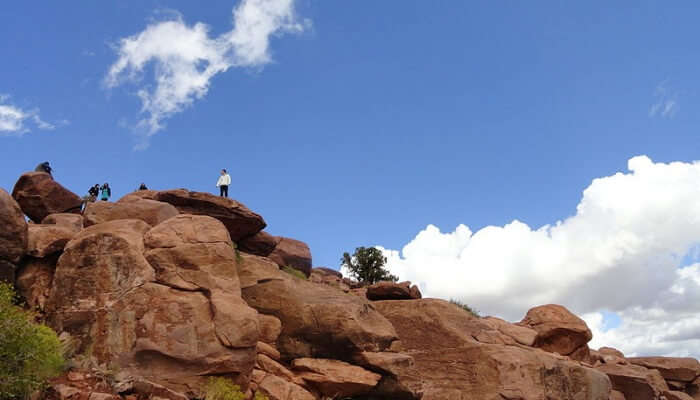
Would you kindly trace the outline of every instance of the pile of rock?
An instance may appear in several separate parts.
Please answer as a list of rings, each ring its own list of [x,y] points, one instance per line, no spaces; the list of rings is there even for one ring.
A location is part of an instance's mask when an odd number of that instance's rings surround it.
[[[12,197],[0,188],[0,275],[15,284],[29,306],[34,307],[73,349],[73,370],[56,380],[45,398],[94,400],[162,398],[173,399],[201,398],[204,385],[210,376],[225,376],[240,386],[250,400],[257,392],[275,400],[315,400],[337,398],[414,400],[471,399],[700,400],[700,366],[696,359],[668,358],[628,358],[612,348],[588,349],[591,333],[584,321],[557,304],[535,307],[517,324],[492,317],[480,318],[451,303],[436,299],[423,299],[417,287],[407,282],[381,282],[365,287],[328,268],[312,268],[309,247],[296,240],[268,235],[264,219],[238,202],[203,193],[180,190],[135,192],[114,203],[90,203],[83,215],[77,214],[73,195],[57,183],[34,172],[21,177]],[[310,277],[304,280],[281,269],[290,266]],[[25,214],[34,222],[27,224]]]

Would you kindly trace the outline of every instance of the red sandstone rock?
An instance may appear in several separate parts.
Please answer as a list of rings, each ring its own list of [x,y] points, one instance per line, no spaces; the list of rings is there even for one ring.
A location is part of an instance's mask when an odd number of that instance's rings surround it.
[[[16,183],[12,193],[12,196],[19,204],[23,212],[35,222],[40,222],[48,215],[56,213],[79,213],[81,208],[82,202],[81,198],[64,187],[54,180],[49,174],[42,172],[30,172],[22,175]]]
[[[258,375],[257,391],[265,395],[271,400],[317,400],[318,398],[308,391],[295,383],[290,382],[273,374],[267,373],[260,371]]]
[[[152,226],[156,226],[166,220],[179,214],[178,210],[170,204],[153,200],[139,199],[133,201],[118,203],[107,202],[101,201],[87,204],[86,208],[83,213],[85,226],[89,226],[113,220],[122,219],[138,219],[147,223]]]
[[[308,277],[311,272],[312,260],[309,247],[303,242],[293,239],[281,237],[277,245],[273,251],[268,257],[275,262],[281,267],[288,266],[293,268],[302,272]]]
[[[119,199],[117,202],[121,203],[144,199],[152,200],[156,200],[157,195],[159,191],[153,190],[139,190],[128,194]]]
[[[372,303],[397,328],[404,350],[415,359],[415,367],[398,375],[399,382],[418,393],[423,392],[422,400],[465,399],[521,399],[525,400],[566,399],[609,400],[610,382],[604,374],[540,350],[521,347],[479,343],[474,338],[480,331],[491,329],[488,325],[459,308],[445,301],[434,299],[422,299],[411,301],[380,301]]]
[[[57,257],[38,258],[29,257],[22,261],[22,266],[17,274],[16,285],[17,291],[25,300],[30,308],[44,311],[49,296],[55,268],[57,261]]]
[[[362,368],[338,360],[320,359],[301,358],[293,360],[292,365],[297,375],[313,386],[324,395],[333,398],[342,398],[361,395],[369,393],[377,384],[381,378],[381,375],[373,373]]]
[[[271,235],[264,231],[260,231],[254,235],[243,239],[238,242],[239,249],[244,252],[264,257],[269,256],[273,251],[281,239]]]
[[[239,266],[239,273],[241,277],[243,297],[249,305],[261,313],[277,317],[282,323],[282,331],[277,341],[277,347],[284,359],[303,357],[346,358],[354,353],[362,351],[385,351],[397,337],[396,332],[391,324],[375,310],[367,300],[348,295],[335,289],[295,278],[281,271],[272,268],[261,262],[262,258],[247,255]]]
[[[382,281],[384,282],[378,282],[367,287],[367,291],[366,295],[369,300],[408,300],[422,298],[419,291],[416,287],[412,292],[410,281],[396,283],[394,282]]]
[[[530,328],[517,325],[495,317],[484,317],[482,321],[496,330],[512,338],[519,343],[526,346],[533,346],[534,343],[537,336],[537,332]]]
[[[277,340],[281,332],[281,323],[279,319],[275,317],[270,315],[258,314],[258,322],[259,326],[260,334],[259,340],[266,343],[270,344],[274,344]]]
[[[666,391],[662,394],[665,396],[666,400],[695,400],[691,396],[684,392],[680,391],[673,391],[669,390],[671,391]]]
[[[65,246],[72,238],[76,236],[77,232],[73,229],[56,225],[30,224],[28,230],[28,243],[27,254],[33,257],[40,258],[57,253],[62,252]]]
[[[626,400],[626,399],[623,393],[620,392],[615,390],[612,390],[610,395],[609,400]]]
[[[76,233],[83,229],[84,225],[82,215],[69,213],[59,213],[55,214],[51,214],[49,215],[41,221],[41,225],[55,225],[70,229]]]
[[[643,400],[657,400],[663,392],[669,390],[667,385],[658,371],[634,365],[604,364],[595,368],[607,374],[612,383],[613,389],[623,393],[626,399]]]
[[[18,263],[21,258],[27,251],[28,239],[28,225],[25,220],[24,215],[18,203],[4,190],[0,188],[0,260],[5,260],[12,263]]]
[[[159,201],[170,203],[174,206],[183,214],[206,215],[217,219],[225,225],[233,241],[237,242],[244,238],[252,236],[264,229],[266,224],[262,217],[248,209],[245,205],[234,200],[213,195],[208,193],[188,191],[184,189],[178,189],[158,192],[155,199]]]
[[[200,291],[179,290],[157,283],[155,272],[144,256],[144,234],[152,228],[141,220],[115,220],[86,228],[68,243],[55,271],[54,282],[47,305],[48,320],[58,332],[66,331],[78,342],[78,355],[87,352],[99,364],[107,363],[120,371],[163,386],[177,392],[196,392],[206,381],[206,375],[230,375],[246,390],[249,376],[255,363],[257,336],[257,316],[235,293],[223,293],[218,288],[225,285],[220,280],[237,281],[235,266],[229,264],[227,280],[216,274],[219,270],[206,263],[207,258],[196,261],[201,272],[211,267],[211,277],[198,276],[197,285],[212,284]],[[176,252],[182,246],[172,247]]]
[[[406,354],[391,352],[363,352],[356,354],[353,358],[353,362],[356,364],[381,374],[398,376],[405,369],[413,367],[414,363],[413,357]]]
[[[272,346],[266,343],[260,341],[256,344],[258,355],[263,354],[275,360],[280,360],[281,356],[279,352]]]
[[[658,370],[666,380],[673,380],[687,382],[692,382],[696,377],[700,376],[700,364],[697,359],[691,358],[661,357],[632,357],[626,359],[632,364],[642,366],[646,368]]]
[[[569,355],[582,346],[588,343],[592,337],[592,333],[583,320],[570,312],[563,306],[550,304],[533,308],[529,310],[525,317],[518,325],[529,327],[539,332],[534,345],[550,352],[555,352],[562,355]]]
[[[602,354],[603,355],[610,355],[615,356],[621,358],[625,358],[624,354],[620,351],[614,348],[610,347],[602,347],[598,349],[598,352]]]

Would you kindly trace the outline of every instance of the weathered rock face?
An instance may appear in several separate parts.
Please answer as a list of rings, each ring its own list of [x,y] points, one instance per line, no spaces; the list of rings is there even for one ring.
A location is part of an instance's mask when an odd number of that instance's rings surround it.
[[[41,311],[45,310],[46,303],[49,296],[54,273],[58,257],[55,255],[44,258],[38,258],[28,257],[22,261],[22,265],[18,272],[16,280],[16,287],[19,294],[23,297],[30,308]]]
[[[369,300],[403,300],[418,299],[422,297],[419,290],[415,285],[412,288],[410,282],[378,282],[367,287],[367,291],[366,295]]]
[[[138,219],[147,223],[152,226],[155,226],[166,220],[179,214],[178,210],[170,204],[152,200],[139,199],[133,201],[117,203],[99,201],[101,202],[88,203],[88,204],[83,214],[85,219],[85,226],[89,226],[117,219]]]
[[[243,297],[248,304],[263,314],[274,316],[282,322],[282,330],[277,342],[278,348],[285,359],[305,357],[316,357],[346,359],[356,352],[367,351],[383,351],[389,348],[398,335],[391,324],[377,312],[367,300],[348,295],[335,289],[314,284],[291,276],[278,270],[273,264],[254,256],[244,256],[239,266]]]
[[[0,188],[0,260],[5,260],[12,263],[17,263],[26,252],[28,243],[28,228],[22,211],[18,203],[4,190]]]
[[[79,213],[81,208],[82,201],[79,196],[70,191],[55,181],[49,174],[42,172],[30,172],[22,175],[16,183],[12,193],[12,196],[19,204],[23,212],[35,222],[40,222],[48,215],[56,213]]]
[[[534,345],[545,350],[563,355],[569,355],[581,347],[587,344],[592,338],[592,333],[583,320],[570,312],[563,306],[550,304],[533,308],[528,311],[525,317],[519,324],[535,330],[538,334]]]
[[[424,299],[409,301],[380,301],[373,303],[378,310],[391,321],[398,331],[405,352],[414,358],[416,366],[397,375],[402,383],[419,391],[422,383],[423,400],[452,399],[456,400],[479,399],[520,399],[524,400],[565,399],[608,400],[610,392],[610,382],[605,374],[541,351],[514,346],[482,343],[477,340],[481,332],[492,328],[460,308],[441,300]]]
[[[378,383],[381,378],[381,375],[373,373],[362,368],[338,360],[320,359],[301,358],[293,360],[292,365],[298,376],[311,385],[324,395],[333,398],[343,398],[366,394],[370,392]]]
[[[70,229],[76,233],[80,232],[84,227],[82,215],[78,214],[66,213],[58,213],[49,215],[41,221],[41,224],[46,225],[55,225]]]
[[[155,197],[156,200],[172,204],[176,208],[183,214],[204,215],[210,216],[219,220],[226,226],[233,241],[237,242],[244,238],[252,236],[264,229],[266,224],[262,217],[248,209],[245,205],[234,200],[213,195],[208,193],[188,191],[184,189],[178,189],[158,192]]]
[[[344,280],[341,273],[337,271],[327,268],[319,267],[321,268],[312,268],[312,270],[309,279],[312,282],[322,284],[336,288],[346,293],[350,292],[351,288]]]
[[[595,368],[600,371],[606,373],[609,377],[614,389],[624,394],[626,399],[643,400],[658,400],[660,395],[669,390],[667,385],[658,371],[634,365],[608,364],[604,364]]]
[[[242,251],[259,256],[266,257],[270,255],[280,241],[280,238],[269,234],[263,231],[260,231],[254,235],[243,239],[238,242],[239,249]]]
[[[271,400],[317,400],[317,397],[302,387],[296,384],[282,378],[274,374],[265,372],[260,370],[255,370],[253,376],[253,380],[257,386],[257,391],[265,395]]]
[[[657,357],[632,357],[627,359],[630,363],[651,369],[655,369],[660,372],[664,379],[686,382],[691,382],[700,376],[700,363],[695,358]]]
[[[140,190],[128,194],[119,199],[117,202],[126,202],[143,199],[156,200],[156,198],[158,191],[154,190]]]
[[[666,400],[695,400],[691,396],[684,392],[678,391],[665,391],[664,394]]]
[[[246,306],[235,291],[238,287],[235,264],[228,264],[225,270],[220,258],[233,261],[233,248],[228,244],[228,253],[219,247],[224,243],[209,243],[210,238],[228,237],[223,226],[217,221],[206,221],[207,229],[200,237],[197,229],[178,229],[178,223],[189,216],[179,216],[154,228],[140,220],[117,220],[87,227],[68,243],[58,262],[47,306],[48,319],[55,330],[69,332],[78,342],[78,352],[127,374],[131,374],[179,392],[196,394],[208,375],[231,375],[245,388],[255,362],[257,335],[257,317],[255,311]],[[176,268],[183,270],[195,263],[199,270],[185,277],[192,286],[186,290],[171,283],[151,266],[144,255],[159,252],[158,271]],[[174,247],[154,247],[166,243]],[[144,243],[144,233],[147,238],[148,248]]]
[[[65,246],[72,238],[76,236],[77,232],[72,229],[56,225],[30,224],[28,228],[28,245],[27,254],[33,257],[42,258],[62,251]]]
[[[518,343],[527,346],[533,346],[538,333],[530,328],[517,325],[495,317],[486,317],[481,320],[494,329],[514,339]]]
[[[308,277],[311,273],[312,263],[311,253],[308,245],[300,241],[293,239],[281,237],[274,250],[268,257],[282,267],[286,265],[302,272]]]

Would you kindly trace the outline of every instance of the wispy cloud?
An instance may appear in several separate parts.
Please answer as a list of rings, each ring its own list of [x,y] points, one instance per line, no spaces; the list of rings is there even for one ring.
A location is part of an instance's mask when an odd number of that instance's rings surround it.
[[[152,24],[140,33],[120,40],[116,48],[118,59],[110,68],[104,81],[107,88],[113,88],[128,80],[142,84],[136,92],[142,103],[141,112],[147,115],[137,124],[144,134],[140,147],[146,147],[150,136],[163,129],[165,120],[188,107],[196,100],[205,96],[209,89],[212,77],[233,67],[254,67],[259,68],[272,61],[269,46],[271,36],[303,31],[310,22],[298,20],[294,8],[294,0],[243,0],[233,10],[233,29],[216,37],[210,37],[208,26],[202,22],[190,26],[185,23],[181,15],[176,14],[169,20]],[[144,68],[153,65],[154,74],[152,83],[143,84]]]
[[[31,125],[42,130],[54,130],[56,126],[41,119],[39,115],[39,109],[24,110],[19,107],[9,103],[10,97],[9,95],[0,94],[0,136],[21,136],[31,131]]]
[[[650,107],[649,114],[650,117],[654,117],[658,116],[664,118],[673,118],[677,112],[679,108],[677,97],[677,93],[670,88],[667,81],[662,81],[656,88],[654,92],[654,96],[656,100],[654,104]]]

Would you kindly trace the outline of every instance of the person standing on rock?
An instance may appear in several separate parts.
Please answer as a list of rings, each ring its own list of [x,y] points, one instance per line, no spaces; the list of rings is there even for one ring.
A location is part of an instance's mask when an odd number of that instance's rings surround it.
[[[45,172],[52,176],[52,169],[48,161],[47,161],[38,165],[35,169],[36,172]]]
[[[104,201],[108,201],[110,196],[111,196],[111,188],[110,188],[108,183],[104,183],[101,188],[101,200]]]
[[[221,174],[218,180],[216,185],[220,188],[220,196],[224,197],[228,197],[228,188],[231,182],[231,180],[230,176],[227,172],[226,169],[222,169]]]

